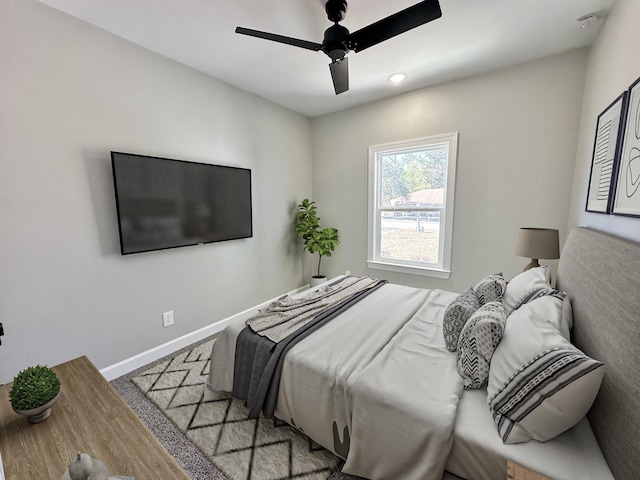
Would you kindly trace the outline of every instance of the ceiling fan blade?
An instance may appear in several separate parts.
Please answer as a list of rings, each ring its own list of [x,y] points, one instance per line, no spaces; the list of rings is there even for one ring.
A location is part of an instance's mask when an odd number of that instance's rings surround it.
[[[348,58],[344,57],[343,59],[335,61],[329,64],[331,74],[333,82],[336,95],[344,92],[349,90],[349,81]]]
[[[407,8],[381,20],[350,34],[349,38],[350,44],[350,48],[356,52],[363,50],[419,26],[441,17],[442,14],[438,0],[424,0],[419,3]]]
[[[322,48],[322,44],[312,42],[304,40],[284,36],[271,33],[254,30],[242,27],[237,27],[235,32],[241,34],[269,40],[311,50],[318,51]]]

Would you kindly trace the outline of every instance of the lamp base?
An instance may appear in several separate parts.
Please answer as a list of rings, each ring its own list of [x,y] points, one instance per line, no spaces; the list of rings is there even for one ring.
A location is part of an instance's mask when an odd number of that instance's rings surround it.
[[[538,261],[538,259],[531,259],[531,262],[527,265],[525,267],[523,271],[523,272],[529,270],[529,269],[539,267],[540,265]]]

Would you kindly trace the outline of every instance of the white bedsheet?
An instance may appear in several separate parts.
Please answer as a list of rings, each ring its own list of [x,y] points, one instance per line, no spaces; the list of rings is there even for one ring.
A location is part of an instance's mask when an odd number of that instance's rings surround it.
[[[552,440],[542,443],[534,440],[526,443],[512,444],[503,444],[498,434],[487,404],[487,394],[486,389],[465,391],[459,403],[456,421],[454,443],[445,470],[463,478],[475,480],[492,480],[506,477],[506,460],[511,460],[555,480],[614,480],[613,476],[600,450],[587,418],[583,418],[577,425]]]
[[[462,392],[463,382],[456,370],[456,356],[446,349],[442,332],[442,320],[445,308],[456,297],[446,292],[431,289],[427,302],[363,371],[354,387],[352,430],[352,448],[342,471],[373,479],[441,480],[447,457],[453,443],[453,429],[458,401]]]
[[[441,328],[444,309],[457,295],[453,293],[387,284],[293,347],[285,357],[275,415],[299,428],[322,446],[347,459],[343,472],[374,479],[438,480],[442,478],[445,462],[453,441],[453,428],[458,400],[462,392],[462,380],[456,372],[455,355],[446,350]],[[232,391],[234,339],[243,327],[239,321],[222,333],[213,350],[211,372],[208,382],[208,398]]]

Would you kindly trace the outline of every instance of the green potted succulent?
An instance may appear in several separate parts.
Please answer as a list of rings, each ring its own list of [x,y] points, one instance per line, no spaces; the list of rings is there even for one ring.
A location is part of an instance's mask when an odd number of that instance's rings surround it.
[[[314,286],[325,281],[326,277],[320,273],[321,262],[323,256],[330,257],[335,248],[339,243],[339,235],[337,229],[330,227],[322,228],[319,223],[320,219],[317,215],[317,208],[314,202],[304,198],[301,203],[297,205],[297,221],[295,227],[296,232],[299,237],[303,239],[305,250],[312,254],[318,253],[319,257],[317,267],[317,274],[313,275],[311,279],[311,286]]]
[[[60,393],[60,382],[54,371],[46,366],[36,365],[38,366],[28,368],[20,372],[14,377],[12,387],[10,391],[10,402],[15,412],[27,417],[31,423],[38,423],[47,419],[51,413],[51,408],[57,399]]]

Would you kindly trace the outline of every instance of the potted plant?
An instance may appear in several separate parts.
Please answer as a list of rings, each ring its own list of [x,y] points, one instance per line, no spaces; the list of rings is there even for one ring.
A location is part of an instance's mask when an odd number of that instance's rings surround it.
[[[20,372],[14,377],[12,387],[10,393],[10,402],[15,412],[27,417],[31,423],[38,423],[47,419],[51,413],[51,407],[58,398],[60,391],[60,382],[54,371],[46,366],[36,365],[38,366],[28,368]]]
[[[317,215],[317,209],[315,202],[304,199],[297,207],[297,221],[295,227],[296,232],[299,237],[303,239],[305,249],[312,254],[318,253],[319,257],[317,268],[317,274],[312,276],[311,283],[312,287],[325,281],[326,277],[320,273],[321,261],[323,256],[330,257],[335,248],[339,243],[339,237],[337,229],[330,227],[322,228],[319,223],[320,219]]]

